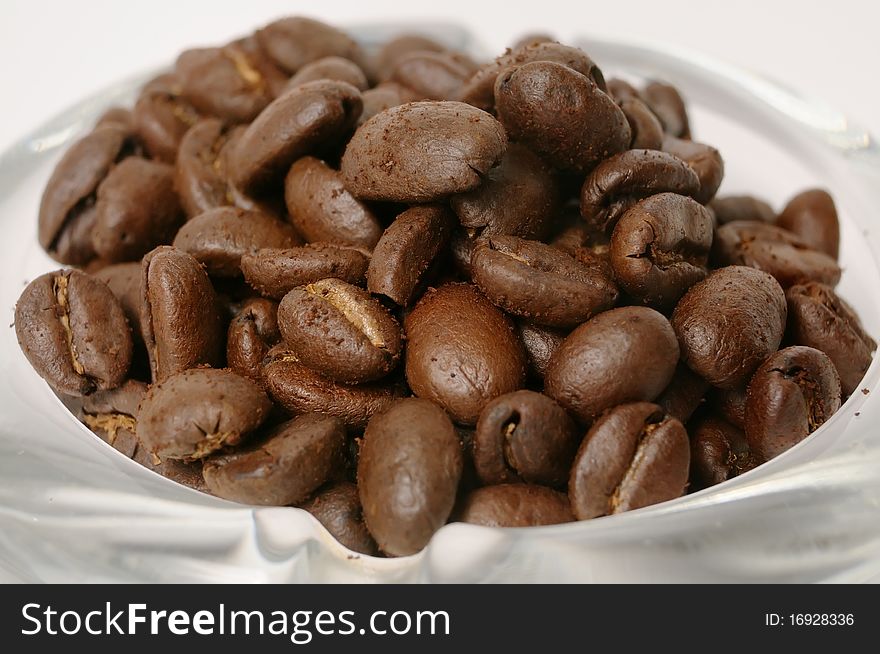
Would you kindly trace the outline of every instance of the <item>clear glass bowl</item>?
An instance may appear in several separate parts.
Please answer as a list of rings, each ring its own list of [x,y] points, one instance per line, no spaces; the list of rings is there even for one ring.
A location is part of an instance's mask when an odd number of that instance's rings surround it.
[[[78,103],[0,156],[0,307],[8,327],[0,332],[0,580],[143,582],[436,581],[450,582],[501,581],[610,582],[647,581],[862,581],[880,577],[880,404],[876,398],[880,365],[875,359],[859,391],[815,434],[779,458],[731,482],[680,499],[618,516],[551,527],[503,530],[456,524],[443,527],[420,555],[396,559],[366,558],[343,549],[309,514],[294,508],[248,508],[205,495],[168,481],[122,456],[76,421],[24,360],[11,327],[14,304],[27,280],[57,267],[40,249],[35,238],[37,210],[42,187],[65,146],[88,130],[108,105],[132,102],[144,74]],[[719,147],[728,165],[722,193],[755,192],[781,205],[786,197],[809,185],[830,187],[841,207],[843,279],[838,290],[856,307],[870,333],[880,335],[880,249],[875,216],[880,206],[880,152],[869,135],[839,114],[769,82],[691,53],[661,47],[584,38],[581,44],[610,76],[665,78],[679,86],[689,99],[696,137]],[[477,41],[455,26],[435,26],[431,31],[450,44],[483,55]],[[369,45],[403,27],[384,25],[353,30]]]

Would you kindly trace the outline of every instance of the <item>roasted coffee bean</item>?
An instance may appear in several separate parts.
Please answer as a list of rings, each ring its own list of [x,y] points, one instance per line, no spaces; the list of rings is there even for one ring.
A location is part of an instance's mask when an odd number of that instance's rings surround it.
[[[498,116],[511,140],[522,142],[557,168],[577,172],[587,172],[605,158],[628,149],[631,139],[631,132],[625,115],[609,96],[592,80],[573,69],[561,64],[544,61],[538,61],[507,70],[498,75],[495,87],[495,100]]]
[[[483,484],[492,485],[519,481],[554,487],[564,486],[567,482],[569,471],[582,435],[569,415],[555,401],[544,395],[527,389],[499,396],[487,404],[480,414],[473,442],[473,454],[476,471]]]
[[[525,354],[512,322],[471,284],[447,284],[439,288],[428,290],[405,320],[407,347],[405,360],[407,380],[414,394],[438,402],[459,424],[474,425],[481,410],[494,397],[520,389],[525,381]]]
[[[174,165],[181,140],[186,133],[200,118],[199,114],[188,102],[172,91],[160,90],[147,90],[138,98],[131,115],[132,129],[151,157]]]
[[[246,194],[258,193],[283,176],[295,160],[320,148],[336,144],[355,124],[363,108],[359,90],[344,82],[320,80],[297,86],[273,101],[243,133],[229,154],[228,167],[230,179],[236,187]]]
[[[691,287],[675,308],[671,321],[680,345],[682,360],[694,371],[714,386],[731,389],[743,386],[763,360],[778,348],[784,332],[787,312],[783,290],[771,276],[761,271],[741,266],[730,266],[711,273],[706,279]]]
[[[401,394],[401,389],[389,383],[364,384],[356,386],[341,384],[322,376],[299,362],[296,357],[283,343],[269,351],[263,365],[263,377],[267,390],[275,401],[289,411],[296,414],[315,412],[336,416],[349,426],[362,427],[374,413],[383,409]]]
[[[753,468],[754,464],[745,435],[739,428],[716,416],[708,415],[700,419],[691,428],[691,480],[698,490],[724,482]]]
[[[692,197],[702,204],[707,204],[713,199],[723,179],[724,171],[724,162],[718,150],[708,145],[678,138],[667,135],[662,143],[663,150],[676,156],[686,162],[696,174],[699,179],[700,184],[699,191]]]
[[[619,405],[601,416],[591,428],[579,449],[572,468],[569,484],[569,495],[574,515],[581,520],[620,513],[683,496],[688,480],[690,453],[688,435],[681,423],[676,419],[666,415],[661,407],[646,402]]]
[[[646,307],[623,307],[602,313],[575,329],[553,353],[545,374],[545,392],[580,419],[589,422],[605,410],[626,402],[654,400],[668,385],[673,376],[679,357],[679,351],[674,332],[667,319],[659,313]]]
[[[369,86],[365,73],[357,64],[350,60],[336,56],[330,56],[316,60],[305,65],[288,81],[287,88],[289,89],[304,83],[319,80],[334,80],[348,83],[364,92]]]
[[[258,211],[248,211],[231,207],[218,207],[190,219],[178,232],[172,245],[177,248],[190,254],[205,267],[210,276],[233,277],[241,275],[241,258],[246,254],[253,254],[264,248],[286,248],[300,245],[302,241],[294,229],[274,217]]]
[[[105,284],[84,273],[73,270],[59,270],[39,276],[24,289],[16,305],[14,322],[16,334],[20,347],[35,370],[55,391],[74,396],[85,396],[95,391],[115,388],[125,380],[131,363],[133,346],[131,334],[122,306]]]
[[[566,494],[541,486],[526,484],[504,484],[479,488],[470,493],[465,500],[460,518],[462,522],[491,527],[526,527],[559,524],[575,520]]]
[[[564,333],[520,319],[517,323],[517,329],[526,353],[530,373],[543,380],[550,359],[565,337]]]
[[[101,114],[95,124],[95,129],[102,126],[111,125],[116,126],[125,130],[129,133],[133,131],[133,124],[132,113],[129,109],[122,107],[112,107]]]
[[[611,238],[610,260],[616,280],[624,291],[637,301],[661,309],[670,309],[691,286],[705,278],[713,234],[713,221],[709,211],[692,199],[672,193],[663,193],[643,200],[628,210],[618,221]]]
[[[795,445],[821,426],[841,405],[841,389],[838,374],[828,356],[816,349],[804,346],[792,346],[779,351],[768,357],[757,370],[749,383],[745,408],[745,431],[751,451],[760,462],[772,459]]]
[[[596,167],[586,179],[581,190],[581,215],[596,230],[610,234],[621,216],[636,203],[653,195],[667,192],[694,197],[699,190],[699,180],[693,170],[683,161],[673,155],[655,150],[629,150],[609,158]]]
[[[583,265],[559,250],[548,245],[511,236],[494,236],[478,240],[473,250],[471,266],[474,281],[492,302],[509,313],[525,318],[535,323],[555,327],[573,327],[612,307],[617,299],[617,290],[612,280],[601,272]]]
[[[110,171],[98,188],[97,193],[95,223],[92,229],[92,245],[96,253],[105,260],[114,262],[136,260],[158,245],[170,243],[183,220],[183,212],[174,189],[174,169],[169,165],[129,156]]]
[[[679,364],[671,381],[661,395],[657,397],[655,402],[669,415],[686,424],[693,414],[701,404],[710,386],[705,380],[693,372],[685,365]]]
[[[599,89],[604,91],[606,87],[604,78],[600,69],[582,50],[553,42],[542,42],[540,43],[529,43],[504,54],[478,70],[462,87],[459,94],[459,99],[486,111],[491,111],[496,107],[495,87],[497,79],[501,73],[509,68],[533,62],[554,62],[572,69],[591,79]]]
[[[353,61],[362,67],[365,57],[361,48],[353,39],[343,32],[327,24],[305,17],[296,16],[283,18],[273,22],[256,32],[256,38],[263,51],[276,63],[290,74],[295,73],[308,63],[330,56],[339,56]]]
[[[112,390],[98,391],[82,398],[77,416],[86,426],[103,440],[127,457],[132,459],[137,456],[140,445],[136,433],[138,406],[147,393],[148,385],[142,381],[128,380]]]
[[[378,555],[378,547],[365,525],[357,487],[354,483],[340,482],[320,490],[312,499],[300,507],[314,516],[340,544],[355,552],[372,556]]]
[[[181,140],[176,161],[175,180],[175,187],[187,216],[192,217],[214,208],[232,204],[227,185],[221,153],[228,140],[231,133],[220,119],[208,118],[199,121],[188,130]]]
[[[745,416],[746,386],[729,389],[713,388],[707,396],[710,406],[722,416],[725,420],[741,430],[745,429]]]
[[[389,79],[394,68],[400,59],[414,52],[442,52],[446,50],[445,46],[424,35],[412,33],[414,34],[402,34],[387,41],[380,47],[373,58],[372,67],[379,81],[385,81]]]
[[[382,233],[382,226],[369,207],[353,197],[347,189],[339,172],[331,168],[324,162],[313,157],[301,157],[291,168],[285,179],[285,199],[291,222],[309,242],[319,241],[358,246],[371,249],[376,245]]]
[[[96,256],[91,241],[91,232],[95,221],[94,202],[98,187],[115,164],[126,155],[129,148],[129,133],[118,125],[112,124],[99,127],[72,145],[57,164],[43,192],[39,211],[38,234],[40,244],[50,256],[64,264],[83,265]]]
[[[789,340],[797,344],[813,347],[825,353],[834,364],[839,375],[844,395],[848,396],[856,390],[871,362],[877,343],[864,329],[855,311],[844,301],[836,295],[831,287],[813,282],[792,286],[786,293],[789,320],[788,325]]]
[[[778,226],[752,221],[735,221],[722,226],[716,232],[713,247],[712,258],[717,266],[742,265],[764,270],[773,276],[785,288],[795,284],[814,281],[834,286],[840,280],[841,270],[836,261],[825,253],[810,249],[804,241],[794,234]]]
[[[342,158],[341,171],[346,187],[359,199],[414,203],[431,202],[453,194],[469,191],[479,186],[489,170],[500,162],[507,146],[504,129],[492,116],[471,106],[457,102],[414,102],[389,109],[375,116],[357,130],[348,145]]]
[[[400,214],[385,231],[375,248],[367,272],[367,288],[371,293],[384,295],[401,306],[408,306],[448,242],[455,224],[455,216],[445,207],[438,205],[420,205],[412,207]]]
[[[838,258],[840,231],[837,212],[833,199],[826,191],[819,189],[811,189],[798,194],[789,201],[777,219],[778,226],[788,230],[798,236],[809,248],[826,254],[835,259]]]
[[[476,239],[472,231],[460,228],[454,230],[451,236],[449,246],[450,262],[455,273],[462,279],[469,280],[471,276],[471,258]]]
[[[203,469],[204,478],[210,492],[218,497],[246,504],[273,506],[284,506],[303,502],[320,486],[342,467],[346,435],[345,426],[337,418],[315,414],[304,414],[280,425],[264,436],[240,449],[228,454],[222,453],[206,460]]]
[[[688,114],[684,101],[677,89],[671,85],[656,81],[648,84],[643,90],[640,96],[646,103],[659,119],[666,133],[674,137],[685,139],[690,138],[690,130]]]
[[[475,190],[452,197],[450,203],[464,228],[479,229],[484,236],[499,235],[510,235],[533,239],[541,239],[546,236],[559,209],[561,190],[553,174],[538,156],[520,144],[510,144],[499,165],[489,171],[481,185]]]
[[[733,195],[729,196],[716,197],[708,205],[714,212],[717,224],[722,225],[736,221],[754,221],[772,223],[776,222],[776,213],[768,203],[756,197],[748,195]]]
[[[619,105],[628,100],[635,99],[644,101],[641,94],[631,83],[619,78],[612,78],[607,80],[607,92]]]
[[[94,273],[92,277],[105,283],[119,302],[132,329],[134,342],[142,341],[140,315],[140,310],[142,298],[141,287],[141,265],[138,261],[109,265]]]
[[[451,421],[439,406],[425,399],[410,398],[399,400],[371,419],[364,434],[357,471],[359,492],[366,524],[382,551],[392,556],[406,556],[420,551],[438,529],[444,525],[452,510],[462,470],[461,445]]]
[[[627,119],[632,134],[630,148],[635,149],[661,150],[664,138],[663,127],[659,120],[647,105],[640,98],[635,97],[617,101]]]
[[[363,250],[354,247],[325,243],[312,243],[305,246],[286,249],[269,248],[261,249],[254,253],[242,255],[241,268],[248,283],[262,295],[279,300],[295,287],[307,285],[326,278],[336,278],[355,285],[362,285],[370,260],[369,255]]]
[[[434,100],[447,100],[455,98],[463,83],[470,78],[474,71],[467,63],[451,52],[414,51],[398,58],[391,72],[390,80],[410,89],[421,99]]]
[[[197,368],[177,373],[152,386],[140,406],[137,427],[138,438],[148,450],[160,458],[183,459],[187,460],[203,458],[226,446],[234,446],[260,426],[271,409],[271,402],[255,384],[231,371],[207,368]]]
[[[254,298],[247,301],[230,323],[227,335],[227,364],[230,369],[240,375],[247,378],[261,386],[263,385],[262,364],[270,349],[282,339],[277,322],[277,303],[261,298]]]
[[[338,279],[326,279],[291,290],[281,301],[278,311],[279,328],[287,346],[302,364],[336,381],[358,383],[376,380],[388,374],[398,364],[403,348],[400,326],[387,310],[366,291]]]
[[[362,92],[363,110],[358,122],[358,126],[362,125],[374,116],[386,110],[416,99],[410,97],[411,92],[398,84],[391,82],[387,82],[375,87]]]
[[[181,87],[181,94],[198,112],[234,123],[246,123],[255,119],[272,100],[272,93],[252,54],[235,43],[219,48],[214,47],[187,50],[178,57],[175,68]]]
[[[142,288],[141,323],[154,382],[160,382],[178,372],[201,365],[220,365],[224,332],[217,306],[215,294],[208,277],[201,265],[189,254],[171,247],[162,246],[145,255],[142,264]]]

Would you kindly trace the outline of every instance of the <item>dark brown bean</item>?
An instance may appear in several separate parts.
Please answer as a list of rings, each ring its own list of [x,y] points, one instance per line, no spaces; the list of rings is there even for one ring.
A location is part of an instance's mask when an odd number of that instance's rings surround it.
[[[666,133],[672,136],[684,139],[690,138],[690,130],[688,114],[684,101],[677,89],[671,85],[656,81],[650,83],[645,87],[640,95],[659,119]]]
[[[308,502],[300,507],[313,515],[327,530],[334,539],[352,551],[372,556],[378,554],[378,547],[365,525],[357,487],[354,483],[341,482],[322,489]]]
[[[286,344],[300,362],[319,373],[336,381],[358,383],[379,379],[389,373],[398,364],[403,348],[400,326],[388,311],[366,291],[338,279],[325,279],[291,290],[281,301],[278,311],[278,324]]]
[[[716,416],[708,415],[700,419],[691,428],[691,480],[697,489],[707,488],[735,477],[753,468],[754,464],[745,435],[739,428]]]
[[[378,50],[373,59],[373,66],[378,80],[385,81],[389,79],[396,64],[403,57],[414,52],[442,52],[446,50],[445,46],[424,35],[412,33],[406,33],[397,36],[385,42]]]
[[[255,384],[227,370],[200,368],[179,372],[152,386],[140,406],[137,427],[138,438],[149,451],[161,458],[182,459],[186,460],[203,458],[225,446],[238,444],[242,439],[261,425],[271,409],[271,402]]]
[[[238,374],[262,386],[262,364],[269,350],[282,339],[277,322],[277,303],[261,298],[254,298],[247,301],[231,322],[228,329],[226,354],[228,367]]]
[[[293,74],[309,63],[328,56],[337,56],[349,59],[362,66],[365,57],[362,50],[356,41],[340,30],[316,20],[299,16],[294,16],[276,20],[256,32],[256,39],[261,47],[271,59],[289,73]]]
[[[130,329],[121,305],[106,285],[86,274],[75,270],[60,270],[44,274],[32,281],[22,293],[15,307],[15,330],[20,347],[35,370],[55,391],[74,396],[85,396],[95,391],[115,388],[125,380],[131,363],[133,346]]]
[[[365,73],[358,65],[351,60],[336,56],[330,56],[316,60],[305,65],[292,76],[287,84],[287,90],[304,83],[319,80],[332,80],[345,82],[364,92],[369,86]]]
[[[663,502],[683,495],[688,481],[690,452],[687,432],[679,421],[666,415],[659,406],[645,402],[617,406],[599,418],[590,430],[581,445],[572,468],[569,484],[569,495],[575,516],[581,520],[619,513]]]
[[[669,415],[686,424],[692,415],[702,403],[705,396],[710,387],[705,380],[693,372],[686,366],[680,363],[677,367],[675,373],[666,389],[656,399],[655,403],[661,407]]]
[[[507,70],[498,75],[495,87],[495,100],[498,116],[511,140],[522,142],[544,158],[556,168],[578,172],[587,172],[604,159],[627,149],[631,140],[631,132],[625,115],[609,96],[592,80],[573,69],[561,64],[545,61],[538,61]]]
[[[176,161],[175,180],[175,187],[187,216],[192,217],[214,208],[232,204],[227,185],[221,153],[232,132],[218,118],[207,118],[199,121],[188,130],[181,140]]]
[[[362,95],[363,105],[363,110],[358,122],[358,126],[365,123],[374,116],[386,110],[414,100],[415,99],[410,97],[411,92],[395,83],[390,82],[386,82],[378,86],[364,91]]]
[[[366,524],[382,551],[393,556],[406,556],[420,551],[427,544],[431,537],[446,521],[452,510],[463,464],[459,438],[448,416],[436,404],[423,399],[409,398],[399,400],[371,419],[365,432],[358,465],[358,487]]]
[[[806,346],[791,346],[771,355],[757,370],[749,383],[745,409],[745,430],[750,449],[759,463],[773,458],[795,445],[821,426],[841,405],[841,391],[839,378],[832,362],[823,352]]]
[[[746,387],[744,386],[731,389],[727,389],[713,388],[709,393],[708,398],[710,406],[720,414],[725,420],[741,430],[745,429],[745,415]]]
[[[536,323],[553,327],[573,327],[612,307],[617,299],[617,290],[612,280],[598,270],[585,266],[554,247],[535,241],[529,241],[512,236],[494,236],[478,240],[473,251],[471,264],[473,280],[493,303],[508,312]]]
[[[414,394],[438,402],[459,424],[474,425],[482,409],[492,398],[521,388],[525,380],[525,352],[515,333],[513,323],[471,284],[447,284],[437,289],[429,289],[406,318],[405,328],[408,345],[405,358],[407,379]]]
[[[709,211],[690,198],[672,193],[663,193],[643,200],[628,210],[618,221],[611,238],[610,259],[615,278],[623,290],[637,301],[659,309],[670,309],[691,286],[705,278],[713,234],[713,221]]]
[[[634,97],[617,102],[627,119],[632,134],[630,148],[635,149],[661,150],[664,136],[662,124],[648,106],[640,98]]]
[[[77,414],[78,419],[103,440],[127,457],[132,459],[136,457],[141,446],[136,435],[136,427],[139,405],[147,393],[148,385],[142,381],[128,380],[117,388],[93,393],[83,398]]]
[[[692,197],[702,204],[708,204],[714,197],[723,179],[724,173],[724,162],[718,150],[711,146],[689,140],[680,139],[667,135],[663,142],[663,150],[674,155],[683,160],[690,166],[699,178],[700,186],[699,191]]]
[[[95,124],[95,129],[108,125],[113,125],[122,128],[128,132],[132,132],[132,118],[131,111],[124,107],[115,106],[108,109],[99,117]]]
[[[436,100],[446,100],[455,99],[462,85],[473,73],[472,69],[451,52],[413,51],[398,58],[393,68],[389,79],[410,89],[421,99]]]
[[[654,310],[644,307],[623,307],[602,313],[575,329],[554,352],[545,374],[545,392],[583,421],[591,421],[605,410],[626,402],[654,400],[668,385],[674,374],[679,355],[675,334],[666,318]]]
[[[345,185],[355,196],[362,199],[413,203],[432,202],[450,195],[469,191],[479,186],[489,170],[500,162],[507,146],[504,129],[492,116],[471,106],[457,102],[415,102],[391,108],[375,116],[359,128],[349,143],[341,161],[341,170]]]
[[[716,197],[707,205],[714,211],[717,224],[722,225],[736,221],[756,221],[768,223],[774,223],[776,219],[776,213],[768,203],[756,197],[748,195],[732,195],[730,196]]]
[[[840,232],[838,216],[833,199],[828,192],[820,189],[811,189],[798,194],[790,200],[778,217],[777,225],[795,234],[811,249],[824,253],[835,259],[838,259]]]
[[[438,205],[420,205],[412,207],[401,213],[385,231],[374,249],[367,272],[367,288],[371,293],[384,295],[399,305],[408,306],[449,241],[455,222],[455,217],[446,207]]]
[[[136,342],[142,341],[140,315],[140,309],[142,300],[141,285],[141,264],[137,261],[117,264],[112,264],[105,267],[93,274],[94,278],[105,283],[119,302],[132,329],[133,337]]]
[[[260,249],[256,253],[242,255],[241,268],[248,283],[262,295],[279,300],[295,287],[302,286],[327,278],[336,278],[358,286],[363,283],[370,258],[363,250],[354,247],[325,243],[312,243],[302,247],[283,249]]]
[[[281,506],[296,504],[304,501],[342,467],[346,433],[344,425],[337,418],[315,414],[304,414],[276,427],[263,437],[235,452],[217,455],[205,461],[203,472],[206,484],[210,492],[222,498],[246,504]]]
[[[530,373],[538,378],[543,379],[550,360],[553,354],[565,338],[566,334],[543,326],[533,324],[527,321],[521,320],[517,322],[518,332],[525,349]]]
[[[200,118],[198,112],[186,101],[171,90],[146,90],[138,99],[131,114],[132,129],[138,138],[143,143],[148,154],[153,158],[174,165],[181,140],[185,134]]]
[[[382,226],[368,206],[353,197],[347,189],[339,172],[331,168],[324,162],[313,157],[301,157],[291,168],[285,179],[285,199],[291,222],[309,242],[319,241],[358,246],[371,249],[376,245],[382,233]]]
[[[465,501],[460,518],[462,522],[491,527],[528,527],[566,523],[574,520],[568,499],[565,494],[545,487],[527,484],[505,484],[480,488],[470,493]]]

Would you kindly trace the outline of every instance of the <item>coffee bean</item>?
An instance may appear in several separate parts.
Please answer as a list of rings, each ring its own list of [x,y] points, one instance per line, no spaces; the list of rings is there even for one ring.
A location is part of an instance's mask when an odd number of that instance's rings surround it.
[[[675,334],[666,318],[654,310],[643,307],[623,307],[602,313],[575,329],[553,353],[545,374],[545,392],[583,421],[591,421],[605,410],[626,402],[654,400],[668,385],[674,374],[679,355]]]
[[[521,390],[498,397],[487,404],[480,414],[473,443],[476,471],[484,485],[523,482],[555,487],[564,486],[581,436],[574,422],[558,404],[547,396],[528,390]]]
[[[699,189],[699,180],[695,173],[684,161],[670,154],[654,150],[628,150],[605,160],[593,170],[584,182],[581,192],[580,214],[596,230],[610,234],[621,216],[639,201],[654,195],[668,192],[682,195],[695,196]]]
[[[403,307],[408,305],[449,241],[456,217],[445,207],[438,205],[420,205],[412,207],[400,214],[385,231],[374,249],[367,272],[367,288],[371,293],[384,295]]]
[[[745,408],[745,432],[751,450],[759,463],[771,459],[797,444],[818,428],[841,406],[841,391],[839,378],[832,362],[824,353],[806,346],[792,346],[779,351],[768,357],[757,370],[749,383]]]
[[[131,128],[145,147],[148,154],[153,158],[174,165],[181,140],[191,126],[200,120],[198,112],[178,94],[170,90],[148,90],[141,94],[131,114]]]
[[[116,388],[97,392],[82,398],[77,416],[85,425],[103,440],[127,457],[134,459],[141,447],[136,435],[136,428],[139,405],[147,393],[148,385],[143,382],[132,380],[128,380]]]
[[[291,74],[295,73],[308,63],[330,56],[339,56],[353,61],[359,65],[364,61],[365,57],[361,48],[353,39],[340,30],[316,20],[298,16],[278,19],[256,32],[256,38],[264,52],[276,63]]]
[[[563,493],[541,486],[526,484],[505,484],[475,489],[466,499],[460,518],[462,522],[491,527],[528,527],[566,523],[574,520],[568,499]]]
[[[144,257],[142,264],[142,294],[141,323],[148,352],[154,382],[160,382],[178,372],[201,365],[219,365],[222,356],[223,326],[218,312],[215,294],[205,271],[192,256],[180,250],[165,246],[152,251]]]
[[[447,100],[456,99],[457,94],[462,85],[475,71],[452,52],[413,51],[398,58],[393,68],[389,79],[410,89],[421,99],[434,100]]]
[[[607,92],[619,105],[625,101],[635,99],[640,100],[644,102],[642,95],[631,83],[619,78],[612,78],[607,80]]]
[[[677,367],[675,373],[666,389],[657,397],[655,402],[670,416],[686,425],[693,414],[702,403],[705,396],[710,387],[705,380],[693,372],[686,366],[680,363]]]
[[[687,432],[679,421],[665,414],[659,406],[645,402],[619,405],[605,414],[592,426],[579,449],[571,473],[569,484],[569,494],[574,515],[581,520],[628,511],[683,496],[688,481],[690,452]]]
[[[710,392],[707,397],[710,406],[722,416],[725,420],[741,430],[745,429],[745,415],[746,387],[745,386],[729,389],[713,388]]]
[[[269,248],[261,249],[254,253],[242,255],[241,268],[245,278],[252,287],[264,296],[279,300],[295,287],[307,285],[328,278],[336,278],[351,284],[359,285],[363,282],[370,258],[363,250],[353,247],[326,243],[312,243],[305,246],[285,249]]]
[[[691,286],[705,278],[713,234],[713,222],[709,211],[692,199],[672,193],[663,193],[643,200],[628,210],[618,221],[611,238],[610,259],[615,278],[623,290],[637,301],[661,309],[670,309]]]
[[[365,123],[374,116],[386,110],[414,100],[411,96],[411,92],[396,83],[387,82],[362,92],[363,110],[357,124],[359,126]]]
[[[131,328],[135,342],[142,342],[140,315],[140,310],[142,298],[141,287],[141,265],[138,261],[109,265],[93,274],[94,278],[106,284],[120,304]]]
[[[367,292],[338,279],[325,279],[292,290],[282,299],[278,311],[279,328],[288,347],[302,364],[336,381],[358,383],[379,379],[389,373],[398,363],[403,349],[400,326],[385,308]]]
[[[442,52],[446,50],[445,46],[424,35],[412,33],[406,33],[395,37],[382,44],[373,58],[373,66],[378,80],[387,81],[390,77],[394,68],[400,59],[414,52]]]
[[[714,212],[718,225],[722,225],[736,221],[756,221],[768,223],[774,223],[776,219],[776,213],[768,203],[756,197],[748,195],[730,195],[732,196],[716,197],[708,205]]]
[[[686,162],[696,174],[700,183],[699,191],[692,197],[702,204],[707,204],[713,199],[723,179],[724,173],[724,162],[718,150],[713,147],[704,144],[667,135],[662,143],[663,150],[676,156]]]
[[[794,234],[780,227],[753,221],[735,221],[722,226],[717,230],[713,246],[712,258],[718,266],[731,265],[743,265],[763,270],[773,275],[784,288],[809,281],[816,281],[833,286],[840,280],[841,270],[833,258],[822,252],[810,249],[804,241]]]
[[[819,189],[811,189],[798,194],[792,198],[780,214],[777,221],[778,226],[788,230],[798,236],[809,248],[826,254],[835,259],[838,259],[839,241],[839,224],[837,212],[833,199],[826,191]]]
[[[480,68],[462,87],[459,94],[459,99],[486,111],[491,111],[496,107],[495,87],[497,79],[501,73],[509,68],[533,62],[554,62],[567,67],[591,79],[598,88],[604,91],[606,87],[601,70],[582,50],[552,42],[535,43],[531,42],[500,56],[495,61]]]
[[[271,103],[243,133],[230,153],[228,162],[230,179],[237,188],[248,194],[259,192],[284,175],[295,160],[320,148],[336,144],[355,124],[362,110],[360,94],[356,88],[344,82],[320,80],[300,85],[286,92]]]
[[[730,266],[713,272],[703,281],[693,286],[677,305],[672,316],[672,321],[681,349],[682,360],[694,371],[713,385],[728,389],[742,386],[764,359],[777,349],[783,334],[787,315],[784,294],[778,283],[769,275],[757,270],[740,266]]]
[[[314,412],[327,414],[338,417],[347,425],[356,427],[365,425],[372,415],[388,406],[395,398],[400,396],[401,390],[390,383],[363,384],[355,386],[338,383],[322,376],[299,362],[296,357],[283,343],[269,351],[263,365],[263,377],[267,390],[275,401],[289,411],[296,414]]]
[[[350,60],[336,56],[330,56],[316,60],[305,65],[294,74],[287,84],[287,90],[304,83],[319,80],[333,80],[347,83],[364,92],[369,86],[365,73],[357,64]]]
[[[340,166],[345,186],[359,199],[415,203],[429,202],[476,188],[491,168],[499,164],[508,144],[503,127],[490,115],[462,102],[416,102],[394,107],[375,116],[357,130],[346,149]]]
[[[515,332],[513,323],[471,284],[447,284],[439,288],[428,290],[405,320],[405,330],[408,343],[405,362],[407,379],[414,394],[437,402],[460,424],[474,425],[482,408],[494,397],[520,389],[525,381],[525,354]]]
[[[271,409],[271,402],[257,386],[248,380],[227,370],[197,368],[177,373],[152,386],[140,406],[137,424],[137,436],[149,451],[161,458],[182,459],[202,459],[225,446],[234,446],[261,425]]]
[[[56,166],[44,190],[39,210],[38,235],[40,245],[55,259],[66,264],[82,266],[96,256],[91,241],[91,232],[95,222],[94,203],[98,187],[115,164],[127,155],[130,148],[129,132],[117,125],[100,126],[70,147]]]
[[[499,118],[511,140],[522,142],[557,168],[577,172],[587,172],[605,158],[628,149],[631,139],[631,132],[625,116],[613,100],[600,89],[593,80],[562,64],[544,61],[538,61],[507,70],[498,75],[495,87],[495,102]]]
[[[99,117],[95,124],[95,129],[102,126],[111,125],[116,126],[123,129],[130,134],[133,130],[133,124],[132,113],[128,108],[116,106],[108,109]]]
[[[174,169],[169,165],[129,156],[110,171],[97,190],[95,223],[92,229],[92,247],[100,257],[113,262],[137,260],[156,246],[169,243],[183,220],[183,213],[173,185]]]
[[[270,349],[282,339],[277,322],[277,303],[261,298],[255,298],[247,301],[230,323],[227,335],[227,364],[231,370],[261,386],[263,385],[262,364]]]
[[[218,207],[192,218],[179,230],[172,245],[177,248],[190,254],[205,267],[210,276],[233,277],[241,275],[241,258],[246,254],[253,254],[264,248],[286,248],[301,244],[301,239],[292,227],[271,216],[258,211],[248,211],[231,207]]]
[[[646,103],[659,119],[666,133],[674,137],[685,139],[690,138],[690,130],[688,114],[683,98],[675,87],[665,83],[655,81],[648,84],[643,90],[640,96]]]
[[[307,504],[302,504],[301,508],[313,515],[339,543],[353,551],[371,556],[378,555],[378,548],[365,525],[357,487],[354,483],[340,482],[320,490]]]
[[[283,506],[302,502],[329,479],[335,471],[341,468],[346,434],[344,426],[337,418],[306,413],[280,425],[263,437],[232,453],[217,455],[206,460],[203,469],[204,478],[210,492],[222,498],[242,503],[271,506]]]
[[[635,149],[661,150],[664,136],[662,124],[648,106],[640,98],[634,97],[618,101],[619,106],[626,117],[632,134],[630,148]]]
[[[364,247],[372,250],[382,234],[382,226],[369,207],[353,197],[347,189],[339,172],[334,170],[322,161],[313,157],[302,157],[292,166],[285,180],[285,199],[292,223],[308,242],[321,241]]]
[[[489,171],[480,186],[472,191],[452,197],[450,204],[464,227],[481,230],[483,236],[510,235],[533,239],[540,239],[546,236],[559,208],[561,192],[559,185],[553,174],[538,156],[520,144],[510,144],[499,165]]]
[[[836,295],[831,287],[814,282],[792,286],[786,293],[789,321],[789,338],[796,344],[810,346],[823,352],[830,358],[839,374],[844,395],[848,396],[856,390],[871,362],[877,343],[864,329],[855,311],[844,301]]]
[[[733,478],[753,468],[754,464],[745,435],[739,428],[716,416],[710,415],[700,418],[693,427],[689,427],[692,435],[691,446],[691,480],[697,489],[707,488]]]
[[[221,153],[228,140],[231,133],[220,119],[208,118],[199,121],[191,127],[181,139],[176,161],[175,187],[187,216],[193,217],[211,209],[233,203],[229,195]]]
[[[509,313],[526,318],[532,322],[553,327],[573,327],[587,320],[592,316],[613,306],[617,298],[617,290],[613,282],[601,272],[581,264],[571,257],[548,245],[511,236],[494,236],[477,241],[473,251],[471,264],[473,280],[492,302]]]
[[[87,395],[95,391],[115,388],[125,380],[131,362],[133,345],[130,330],[122,307],[106,285],[86,274],[75,270],[59,270],[37,277],[23,291],[15,307],[15,329],[20,347],[36,371],[56,391],[74,396]]]
[[[461,445],[451,421],[439,406],[425,399],[409,398],[396,401],[385,410],[371,418],[364,435],[358,467],[358,486],[366,524],[382,551],[393,556],[403,556],[416,553],[426,545],[431,537],[446,521],[452,510],[462,470]]]
[[[550,359],[565,337],[565,333],[525,321],[520,319],[517,323],[517,330],[526,352],[529,370],[531,374],[543,380]]]

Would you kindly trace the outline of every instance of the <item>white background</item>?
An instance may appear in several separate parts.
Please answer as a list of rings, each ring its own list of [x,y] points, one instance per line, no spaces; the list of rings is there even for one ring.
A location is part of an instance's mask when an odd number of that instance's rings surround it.
[[[664,41],[693,48],[783,82],[795,89],[821,99],[880,134],[880,36],[880,3],[875,0],[745,0],[722,2],[711,0],[533,0],[529,2],[493,2],[446,0],[427,2],[377,0],[309,2],[290,0],[152,0],[148,2],[93,0],[0,0],[0,86],[3,90],[0,149],[83,96],[135,72],[170,62],[185,46],[225,41],[283,14],[303,13],[333,22],[392,20],[454,20],[471,27],[492,51],[500,51],[516,37],[527,31],[550,31],[563,40],[581,32]]]

